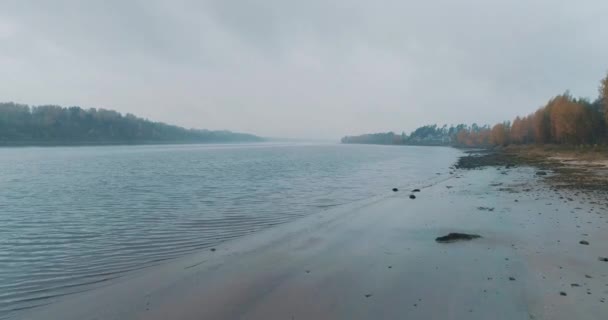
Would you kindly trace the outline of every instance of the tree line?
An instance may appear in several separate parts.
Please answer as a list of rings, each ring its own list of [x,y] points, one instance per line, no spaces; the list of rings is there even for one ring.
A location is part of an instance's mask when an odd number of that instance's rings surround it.
[[[575,98],[568,92],[553,97],[543,106],[533,113],[522,117],[518,116],[514,120],[496,124],[490,128],[478,132],[466,131],[459,132],[454,144],[465,146],[498,146],[536,144],[584,145],[608,144],[608,75],[600,82],[599,95],[593,102],[586,98]]]
[[[468,126],[464,124],[452,125],[447,125],[439,126],[434,124],[420,127],[411,132],[409,135],[404,132],[397,134],[393,132],[366,134],[355,136],[347,136],[342,138],[341,143],[362,144],[374,144],[397,145],[426,145],[431,146],[452,145],[456,140],[459,133],[464,131],[473,133],[482,132],[490,128],[486,126],[479,126],[475,124]]]
[[[65,144],[127,144],[150,143],[208,143],[231,142],[249,142],[262,141],[263,139],[254,135],[224,131],[215,131],[192,129],[186,129],[181,127],[139,118],[131,114],[123,115],[117,111],[91,108],[87,110],[77,106],[67,108],[53,105],[31,106],[9,102],[0,104],[0,145],[42,145]]]
[[[385,144],[408,145],[449,145],[465,147],[482,147],[535,144],[587,145],[608,144],[608,75],[600,82],[599,95],[593,102],[586,98],[576,98],[568,92],[555,96],[535,112],[523,117],[518,116],[514,120],[496,124],[492,126],[474,124],[469,126],[462,124],[449,126],[426,125],[415,130],[409,135],[404,133],[396,134],[391,132],[342,137],[342,143]]]

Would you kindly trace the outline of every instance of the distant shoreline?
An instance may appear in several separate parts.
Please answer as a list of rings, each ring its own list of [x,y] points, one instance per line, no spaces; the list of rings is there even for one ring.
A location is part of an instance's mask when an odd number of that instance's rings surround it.
[[[38,142],[6,142],[0,141],[0,148],[9,147],[65,147],[72,146],[76,147],[97,146],[127,146],[150,145],[198,145],[205,144],[203,145],[224,144],[248,144],[272,142],[268,140],[261,140],[259,141],[212,141],[208,142],[194,141],[123,141],[105,141],[97,142],[89,141],[67,142]]]

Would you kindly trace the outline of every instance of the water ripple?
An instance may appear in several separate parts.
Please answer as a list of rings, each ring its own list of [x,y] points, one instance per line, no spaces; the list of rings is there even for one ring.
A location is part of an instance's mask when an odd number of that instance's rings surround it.
[[[444,178],[458,151],[446,148],[405,148],[369,146],[314,145],[268,145],[195,146],[86,147],[64,148],[0,148],[0,293],[0,318],[19,317],[20,311],[53,302],[55,298],[88,290],[131,271],[137,270],[281,223],[335,206],[387,192],[393,187],[421,185]]]

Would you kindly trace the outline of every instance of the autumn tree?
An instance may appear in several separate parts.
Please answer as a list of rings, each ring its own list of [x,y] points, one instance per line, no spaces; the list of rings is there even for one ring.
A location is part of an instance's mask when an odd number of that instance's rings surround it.
[[[500,123],[493,126],[490,133],[490,142],[492,145],[499,146],[505,146],[507,145],[509,141],[508,136],[509,138],[509,128],[508,124],[502,123]]]
[[[600,99],[603,103],[604,109],[603,108],[604,114],[604,123],[608,124],[608,73],[605,78],[601,81],[599,90],[600,92]]]
[[[510,141],[513,143],[517,144],[521,144],[525,143],[524,140],[525,134],[524,121],[518,115],[514,120],[511,127],[510,134]]]
[[[555,143],[564,144],[582,144],[591,142],[591,131],[592,127],[590,110],[579,103],[567,94],[555,97],[550,103],[550,117],[552,137]]]
[[[551,132],[549,116],[546,108],[541,108],[535,112],[532,116],[532,122],[534,141],[535,143],[540,144],[551,143]]]

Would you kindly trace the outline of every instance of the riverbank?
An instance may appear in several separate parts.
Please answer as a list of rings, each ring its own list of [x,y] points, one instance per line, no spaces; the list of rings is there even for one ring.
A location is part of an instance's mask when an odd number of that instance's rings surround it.
[[[468,151],[468,156],[461,157],[456,165],[457,168],[468,169],[477,169],[490,166],[510,168],[518,166],[530,166],[538,169],[537,174],[544,176],[549,172],[554,173],[548,176],[543,180],[555,188],[576,190],[599,191],[608,192],[608,149],[602,146],[594,147],[535,146],[510,146],[505,148],[490,150],[476,150]]]
[[[217,247],[113,280],[104,287],[63,298],[48,306],[32,310],[25,318],[36,319],[398,319],[602,319],[608,316],[608,261],[607,203],[605,191],[569,187],[559,188],[548,182],[554,175],[552,167],[533,168],[518,162],[472,170],[455,169],[449,178],[414,193],[402,190],[362,202],[341,206],[232,241],[225,242]],[[481,238],[461,242],[439,243],[434,240],[451,232],[478,234]]]

